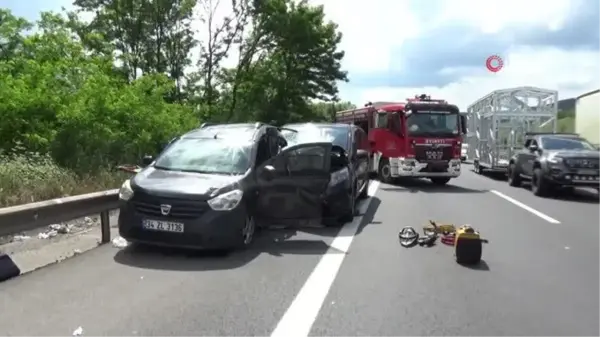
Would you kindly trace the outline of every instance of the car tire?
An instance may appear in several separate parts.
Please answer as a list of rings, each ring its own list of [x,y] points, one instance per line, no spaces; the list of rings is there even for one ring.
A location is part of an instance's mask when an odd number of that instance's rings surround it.
[[[243,227],[241,229],[240,237],[238,238],[238,242],[234,246],[223,249],[218,249],[217,251],[224,255],[231,253],[238,250],[243,250],[251,246],[254,241],[255,236],[257,231],[257,226],[255,218],[251,215],[247,213]]]
[[[391,175],[391,167],[388,159],[386,158],[381,158],[379,165],[378,172],[378,177],[380,181],[387,184],[391,184],[393,181],[393,179]]]
[[[435,185],[439,186],[443,186],[447,184],[451,179],[452,178],[444,177],[433,177],[435,178],[430,178],[431,182]]]
[[[522,182],[520,175],[514,163],[513,163],[509,165],[509,166],[507,174],[509,187],[510,186],[517,187],[520,187]]]
[[[533,173],[531,181],[531,189],[534,195],[542,197],[546,196],[550,193],[551,187],[549,183],[544,179],[543,174],[541,168],[536,168]]]
[[[339,217],[337,222],[338,226],[342,226],[346,223],[353,221],[355,214],[356,216],[357,210],[357,199],[355,196],[356,191],[351,191],[350,199],[350,203],[349,208],[344,214]]]
[[[360,193],[358,197],[359,200],[362,200],[368,198],[368,189],[370,182],[370,181],[368,178],[365,183],[365,185],[363,189]]]

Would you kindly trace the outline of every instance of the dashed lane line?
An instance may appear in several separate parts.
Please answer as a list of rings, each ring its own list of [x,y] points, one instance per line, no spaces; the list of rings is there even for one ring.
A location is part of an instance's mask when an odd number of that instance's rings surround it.
[[[548,222],[555,224],[560,224],[560,221],[557,220],[531,207],[498,191],[494,190],[490,190],[492,193],[504,199],[525,210],[547,221]]]

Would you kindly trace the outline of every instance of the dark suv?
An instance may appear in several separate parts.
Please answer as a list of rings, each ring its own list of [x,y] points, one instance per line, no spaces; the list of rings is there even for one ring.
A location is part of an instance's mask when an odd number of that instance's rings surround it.
[[[558,188],[589,187],[599,189],[600,185],[599,163],[600,159],[600,153],[596,148],[584,139],[575,134],[535,133],[527,133],[524,148],[515,154],[509,162],[508,177],[508,183],[512,186],[520,186],[523,179],[531,180],[531,188],[534,195],[543,196]]]
[[[332,193],[339,191],[331,187],[344,181],[332,179],[332,173],[341,170],[337,166],[347,164],[336,155],[340,148],[329,142],[313,142],[288,146],[279,128],[262,123],[244,124],[210,125],[191,131],[171,141],[157,158],[145,157],[145,167],[122,186],[119,195],[121,202],[119,218],[119,234],[128,241],[159,245],[228,250],[248,246],[252,242],[257,224],[267,220],[279,222],[291,219],[316,219],[322,217],[326,200],[336,200],[339,196]],[[344,214],[348,211],[341,209]]]

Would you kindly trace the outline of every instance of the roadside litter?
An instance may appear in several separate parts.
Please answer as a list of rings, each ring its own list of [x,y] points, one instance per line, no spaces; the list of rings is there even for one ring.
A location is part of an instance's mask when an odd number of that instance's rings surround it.
[[[120,237],[115,237],[112,241],[112,246],[115,248],[125,248],[128,246],[128,242],[123,238],[119,236]]]
[[[417,245],[430,247],[434,245],[438,237],[441,236],[440,241],[445,244],[454,247],[456,262],[460,264],[478,264],[481,260],[483,243],[488,243],[488,240],[481,238],[480,233],[469,225],[464,225],[457,228],[451,224],[438,224],[437,222],[430,220],[428,225],[424,226],[422,237],[412,226],[407,226],[401,229],[399,233],[400,244],[404,247],[408,248]]]

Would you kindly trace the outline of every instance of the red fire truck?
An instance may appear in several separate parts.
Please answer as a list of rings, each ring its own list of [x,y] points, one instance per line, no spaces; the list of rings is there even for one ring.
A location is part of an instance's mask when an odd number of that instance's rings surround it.
[[[461,171],[461,145],[463,136],[466,132],[466,117],[460,113],[458,107],[444,100],[434,99],[427,95],[418,95],[413,98],[401,103],[384,102],[368,103],[362,108],[337,112],[334,120],[339,123],[352,123],[360,127],[368,133],[368,144],[371,154],[371,170],[378,176],[381,181],[389,183],[395,178],[411,177],[416,178],[428,178],[436,185],[445,185],[451,178],[458,177]]]

